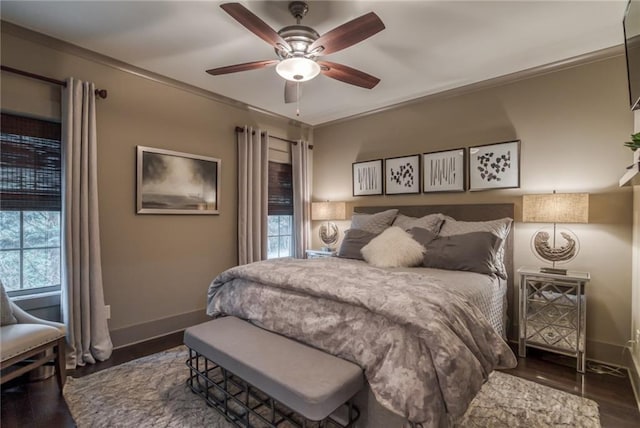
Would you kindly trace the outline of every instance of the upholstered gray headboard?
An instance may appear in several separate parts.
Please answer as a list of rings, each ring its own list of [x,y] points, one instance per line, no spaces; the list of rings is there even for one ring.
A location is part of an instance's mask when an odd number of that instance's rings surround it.
[[[354,212],[363,213],[374,213],[393,208],[397,208],[401,214],[414,217],[421,217],[430,214],[441,213],[462,221],[482,221],[498,219],[508,217],[514,219],[514,204],[502,203],[500,204],[473,204],[439,205],[395,206],[378,206],[354,207]],[[517,338],[517,332],[513,331],[515,323],[514,320],[514,304],[514,285],[513,242],[513,225],[505,243],[505,257],[504,262],[508,277],[507,301],[508,301],[507,313],[508,319],[507,336],[512,339]]]

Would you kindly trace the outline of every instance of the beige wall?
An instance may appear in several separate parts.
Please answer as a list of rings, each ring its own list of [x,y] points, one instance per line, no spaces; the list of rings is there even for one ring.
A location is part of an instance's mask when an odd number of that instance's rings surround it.
[[[289,138],[299,138],[302,131],[285,120],[220,103],[210,98],[150,80],[80,56],[67,53],[54,41],[48,46],[6,33],[3,25],[2,44],[2,64],[63,80],[67,76],[93,81],[99,87],[109,90],[108,99],[97,101],[100,216],[104,289],[106,304],[111,305],[110,329],[116,346],[178,329],[203,318],[207,287],[215,275],[235,264],[237,259],[236,216],[236,151],[234,126],[248,124],[270,130],[272,134]],[[221,215],[135,215],[135,164],[136,144],[221,158]],[[59,116],[59,90],[33,80],[2,73],[2,109],[41,116]]]
[[[631,313],[631,233],[632,194],[629,188],[618,188],[618,181],[631,159],[628,149],[622,147],[633,127],[632,115],[629,110],[624,56],[611,58],[498,86],[436,97],[375,114],[314,129],[314,200],[345,200],[364,205],[399,205],[453,203],[512,202],[516,204],[515,245],[515,266],[541,265],[529,249],[531,235],[542,225],[521,223],[521,195],[525,193],[582,191],[591,193],[590,224],[570,226],[581,240],[581,252],[570,265],[570,269],[590,271],[593,279],[588,287],[588,321],[587,336],[591,344],[587,353],[593,358],[620,362],[620,349],[630,337]],[[519,189],[424,195],[351,197],[351,162],[512,140],[521,139],[521,185]],[[314,230],[315,246],[319,246],[316,223]]]
[[[640,192],[639,177],[635,177],[633,189],[633,234],[632,267],[633,271],[632,276],[632,320],[631,329],[633,342],[631,348],[631,363],[633,367],[631,379],[636,393],[636,398],[640,408],[640,307]],[[640,132],[640,110],[634,111],[634,132]]]

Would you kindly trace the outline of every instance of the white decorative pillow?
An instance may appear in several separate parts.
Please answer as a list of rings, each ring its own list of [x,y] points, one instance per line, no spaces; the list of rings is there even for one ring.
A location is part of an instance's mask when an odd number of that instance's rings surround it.
[[[377,267],[407,267],[420,265],[423,260],[423,255],[425,251],[425,247],[412,238],[412,236],[398,227],[392,226],[373,239],[365,246],[360,250],[365,260],[370,264]]]
[[[0,280],[0,324],[1,326],[13,324],[17,324],[17,320],[14,315],[12,309],[11,303],[6,292],[4,286]]]

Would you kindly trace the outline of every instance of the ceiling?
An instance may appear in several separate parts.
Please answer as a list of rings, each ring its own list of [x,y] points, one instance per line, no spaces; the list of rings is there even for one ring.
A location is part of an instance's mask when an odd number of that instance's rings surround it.
[[[321,34],[370,11],[376,12],[387,28],[368,39],[346,49],[323,57],[327,60],[344,64],[381,78],[381,82],[372,90],[359,88],[321,75],[303,85],[298,117],[295,104],[284,104],[284,80],[277,75],[274,67],[213,77],[204,70],[227,65],[276,58],[273,48],[242,26],[219,7],[221,1],[1,1],[1,19],[122,61],[138,67],[313,126],[389,106],[431,94],[574,57],[623,43],[622,21],[628,0],[582,1],[454,1],[310,1],[308,14],[301,23],[312,27]],[[296,22],[287,9],[288,2],[272,1],[243,1],[242,4],[276,30]]]

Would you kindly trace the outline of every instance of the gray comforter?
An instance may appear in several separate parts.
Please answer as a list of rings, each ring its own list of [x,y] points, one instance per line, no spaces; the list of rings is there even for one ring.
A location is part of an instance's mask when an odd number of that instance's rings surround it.
[[[379,403],[393,412],[426,426],[446,426],[462,415],[493,369],[516,366],[516,360],[511,350],[475,307],[462,296],[434,278],[425,285],[425,277],[406,272],[391,272],[337,258],[321,258],[312,260],[278,259],[234,267],[219,275],[209,287],[207,313],[212,316],[227,314],[251,320],[264,327],[354,362],[363,368],[368,382]]]

